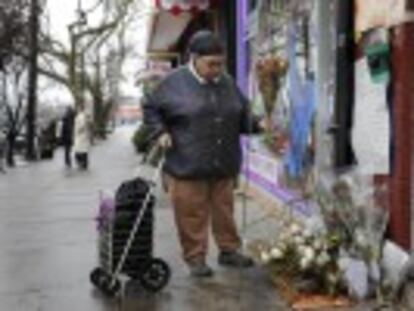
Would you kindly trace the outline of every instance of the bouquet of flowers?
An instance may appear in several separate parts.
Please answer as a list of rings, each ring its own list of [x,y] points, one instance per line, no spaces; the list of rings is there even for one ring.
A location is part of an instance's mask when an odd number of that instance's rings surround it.
[[[312,230],[291,216],[281,220],[277,235],[273,238],[265,241],[255,241],[250,247],[256,259],[262,263],[268,270],[271,278],[281,291],[286,293],[289,300],[300,294],[320,294],[333,297],[348,293],[355,298],[365,298],[371,293],[384,294],[384,275],[381,269],[381,261],[385,230],[388,222],[388,213],[379,199],[384,189],[375,186],[371,180],[354,173],[337,178],[334,177],[319,188],[307,199],[319,205],[323,226]],[[362,266],[367,275],[360,275],[354,271],[360,271]]]
[[[357,173],[353,172],[331,182],[331,187],[322,187],[317,192],[317,198],[327,231],[332,233],[338,236],[341,242],[342,258],[349,258],[360,261],[366,266],[367,272],[367,290],[382,295],[384,287],[384,276],[381,272],[381,263],[382,251],[385,240],[384,237],[389,218],[388,210],[385,205],[384,195],[385,191],[384,187],[374,185],[372,177],[362,176]],[[353,280],[348,279],[347,282],[351,293],[359,297],[368,295],[368,292],[359,294],[353,293],[352,284],[350,284]],[[350,268],[345,265],[342,270],[346,270]]]
[[[263,97],[266,115],[266,116],[270,120],[281,84],[281,79],[285,74],[287,70],[288,66],[286,61],[281,58],[277,56],[269,56],[259,60],[256,65],[256,71],[259,89]]]
[[[335,296],[341,292],[343,288],[341,281],[341,272],[338,264],[340,244],[336,236],[327,233],[319,232],[312,232],[303,227],[304,226],[292,219],[283,223],[280,229],[280,234],[272,240],[268,241],[256,241],[251,245],[251,249],[256,259],[268,269],[271,279],[284,294],[285,298],[292,301],[300,294],[323,294]]]
[[[255,71],[258,89],[261,96],[261,103],[263,103],[265,121],[268,125],[268,129],[264,134],[264,143],[269,147],[270,151],[278,155],[280,155],[287,149],[288,139],[287,131],[282,132],[279,128],[279,121],[277,125],[273,122],[273,116],[276,111],[275,108],[280,106],[279,101],[280,97],[279,94],[282,87],[283,78],[286,74],[288,67],[287,61],[281,57],[276,55],[268,55],[258,59],[255,65]]]

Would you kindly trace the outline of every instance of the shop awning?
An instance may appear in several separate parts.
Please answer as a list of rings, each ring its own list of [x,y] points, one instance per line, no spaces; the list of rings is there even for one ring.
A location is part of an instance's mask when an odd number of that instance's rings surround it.
[[[155,51],[169,51],[173,45],[177,42],[183,32],[193,17],[190,12],[184,12],[178,15],[174,15],[166,11],[159,11],[153,18],[152,22],[151,33],[149,39],[147,50],[150,52]]]
[[[156,51],[170,51],[172,47],[176,44],[183,32],[194,17],[197,12],[214,9],[221,0],[151,0],[155,10],[151,20],[151,29],[147,49],[149,52]]]
[[[161,10],[166,10],[175,15],[178,15],[183,12],[194,11],[206,10],[208,9],[210,4],[210,0],[155,0],[157,8]]]

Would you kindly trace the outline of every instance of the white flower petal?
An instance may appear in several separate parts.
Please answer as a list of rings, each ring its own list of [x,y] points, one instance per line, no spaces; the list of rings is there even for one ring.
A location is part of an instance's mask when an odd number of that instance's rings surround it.
[[[270,254],[271,258],[275,259],[279,259],[283,257],[283,253],[281,249],[276,247],[274,248],[272,248]]]

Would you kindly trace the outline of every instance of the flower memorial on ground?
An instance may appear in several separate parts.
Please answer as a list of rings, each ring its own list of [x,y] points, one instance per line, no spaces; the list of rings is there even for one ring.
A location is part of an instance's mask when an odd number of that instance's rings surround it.
[[[343,288],[341,281],[341,272],[338,262],[340,245],[338,240],[335,236],[324,233],[314,233],[303,228],[299,223],[292,220],[288,220],[282,226],[281,233],[271,241],[257,241],[252,244],[251,248],[259,261],[266,266],[270,274],[271,279],[280,290],[282,290],[288,300],[294,300],[301,293],[319,293],[333,296],[339,294]]]
[[[271,279],[283,296],[292,303],[302,295],[324,295],[328,297],[348,296],[355,299],[364,299],[370,297],[375,297],[382,301],[390,292],[390,284],[382,266],[382,252],[385,240],[384,236],[388,221],[388,212],[384,205],[383,189],[375,186],[371,179],[362,177],[355,172],[341,177],[325,180],[325,185],[319,185],[312,195],[306,200],[305,204],[317,204],[320,210],[321,226],[311,227],[301,222],[288,213],[278,219],[279,227],[273,239],[257,240],[250,244],[250,249],[257,260],[264,265],[269,273]]]

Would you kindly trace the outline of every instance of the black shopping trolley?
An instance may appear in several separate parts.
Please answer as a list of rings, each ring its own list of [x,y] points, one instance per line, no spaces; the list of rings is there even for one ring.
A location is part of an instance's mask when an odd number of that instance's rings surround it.
[[[155,292],[162,290],[168,283],[171,274],[169,266],[164,260],[153,257],[153,236],[154,216],[153,209],[156,200],[152,190],[156,184],[162,165],[160,163],[152,182],[139,177],[122,183],[118,189],[112,206],[107,202],[101,202],[100,216],[98,216],[99,224],[98,228],[99,234],[98,242],[99,266],[91,272],[90,279],[93,285],[108,296],[116,296],[120,291],[121,287],[120,274],[124,275],[135,281],[139,282],[146,291]]]

